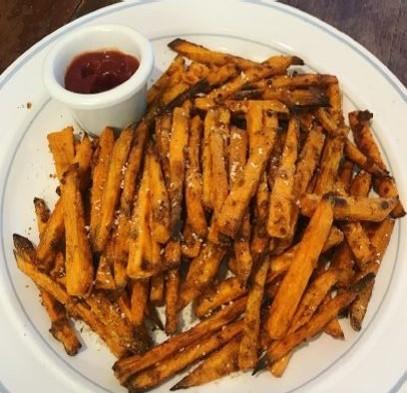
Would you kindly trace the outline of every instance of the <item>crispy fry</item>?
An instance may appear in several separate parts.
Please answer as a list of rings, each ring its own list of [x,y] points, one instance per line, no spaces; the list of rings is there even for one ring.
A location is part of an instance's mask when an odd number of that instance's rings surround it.
[[[298,248],[299,244],[296,244],[287,250],[282,254],[272,258],[268,276],[267,282],[272,282],[289,268],[290,265]],[[322,249],[322,253],[325,252],[341,243],[344,238],[343,233],[339,229],[334,226],[332,226],[327,239],[324,244]]]
[[[145,317],[148,299],[149,293],[149,284],[148,280],[143,279],[143,280],[132,280],[131,291],[130,307],[131,313],[131,321],[134,326],[141,326],[143,322]]]
[[[270,366],[269,369],[273,376],[277,377],[281,377],[285,371],[291,358],[293,352],[289,352],[281,358]]]
[[[168,86],[174,84],[180,79],[182,74],[184,70],[184,64],[185,62],[182,56],[176,56],[172,61],[167,69],[154,83],[150,88],[147,93],[147,104],[150,106],[155,101],[160,98],[163,93]]]
[[[78,164],[78,168],[79,180],[80,181],[79,186],[80,190],[84,190],[87,189],[90,183],[90,168],[92,163],[93,151],[93,145],[88,135],[84,135],[82,139],[76,147],[76,151],[73,163]]]
[[[62,186],[62,198],[64,209],[64,217],[66,244],[66,285],[67,291],[70,295],[79,296],[87,296],[90,292],[92,288],[94,271],[91,252],[85,228],[85,224],[82,199],[79,189],[78,165],[72,165],[64,174]]]
[[[279,360],[290,351],[299,345],[303,341],[311,338],[321,331],[329,322],[337,316],[339,312],[353,301],[358,294],[354,291],[345,291],[334,298],[320,308],[317,313],[313,316],[309,322],[293,333],[289,334],[280,340],[276,341],[268,348],[268,357],[274,361]]]
[[[168,339],[162,343],[156,346],[143,355],[136,355],[121,359],[115,363],[113,368],[118,379],[123,383],[128,380],[131,376],[152,366],[173,354],[180,349],[191,345],[199,340],[203,337],[208,335],[220,329],[225,325],[232,321],[244,311],[246,302],[246,298],[237,301],[215,314],[211,317],[201,322],[188,330]]]
[[[387,249],[394,226],[394,219],[388,218],[381,222],[371,237],[371,241],[375,251],[376,259],[373,266],[373,272],[376,273],[379,267],[378,263],[380,263],[383,257],[385,250]],[[374,280],[361,290],[357,298],[350,307],[349,314],[350,322],[353,329],[357,331],[361,329],[363,321],[374,286]],[[364,274],[368,274],[369,269],[365,269]]]
[[[372,259],[374,251],[370,243],[370,241],[361,223],[359,222],[352,222],[348,223],[343,223],[341,227],[343,231],[348,244],[354,255],[359,266],[363,265]],[[350,195],[357,196],[366,197],[370,191],[371,181],[371,175],[367,172],[361,171],[355,178],[352,183],[350,189]]]
[[[157,365],[147,370],[141,372],[130,379],[127,383],[127,387],[131,390],[144,390],[158,385],[183,369],[217,349],[229,341],[241,332],[243,324],[241,320],[226,326],[224,329],[204,339],[199,344],[193,344],[189,347],[185,348],[185,350],[176,354],[170,359],[164,360]]]
[[[308,135],[300,154],[299,157],[294,180],[294,194],[299,197],[304,194],[318,164],[324,143],[325,138],[320,128],[316,127],[309,131]]]
[[[259,82],[249,85],[250,87],[263,88],[297,88],[320,87],[324,87],[338,82],[336,76],[332,75],[320,74],[299,74],[295,75],[282,75],[274,76],[270,78],[261,80]],[[248,84],[244,87],[247,88]]]
[[[110,162],[110,158],[113,150],[114,142],[114,136],[113,129],[106,127],[100,136],[98,146],[96,153],[95,165],[93,169],[91,195],[90,229],[90,235],[93,246],[96,234],[96,230],[99,226],[101,214],[101,204],[104,186],[107,178]]]
[[[348,197],[336,195],[331,195],[334,205],[334,216],[336,220],[355,221],[369,221],[378,222],[382,221],[387,217],[397,204],[397,198],[379,198],[357,197]],[[306,194],[300,199],[301,211],[303,215],[309,216],[313,213],[321,198],[314,194]]]
[[[314,280],[307,288],[293,318],[288,334],[294,332],[310,320],[312,316],[329,291],[335,284],[338,279],[338,275],[336,271],[332,269],[329,269]]]
[[[206,237],[207,231],[208,230],[202,198],[202,181],[200,167],[200,147],[202,132],[202,122],[198,115],[191,120],[190,134],[188,150],[188,165],[186,171],[186,178],[185,199],[187,214],[187,218],[193,232],[202,238]]]
[[[337,339],[341,339],[343,340],[345,338],[344,333],[340,324],[339,320],[336,318],[330,321],[324,328],[324,332],[328,334],[332,337]]]
[[[121,133],[115,144],[112,152],[108,175],[106,180],[101,203],[101,215],[99,225],[96,230],[95,245],[95,250],[101,252],[105,246],[110,233],[111,226],[113,222],[115,210],[117,204],[119,200],[120,192],[120,184],[122,179],[122,175],[130,149],[133,137],[133,128],[127,128],[121,132]]]
[[[336,180],[337,173],[342,155],[343,148],[344,144],[344,138],[340,137],[328,138],[325,142],[324,149],[322,155],[320,167],[320,172],[315,184],[314,193],[321,195],[333,191]]]
[[[256,63],[246,59],[236,56],[225,53],[210,50],[202,46],[188,41],[180,38],[177,38],[168,44],[168,47],[180,54],[194,61],[199,62],[205,64],[209,66],[221,66],[225,65],[229,63],[233,63],[237,65],[242,69],[247,69],[253,67]]]
[[[63,305],[56,300],[53,296],[41,288],[39,286],[41,301],[50,319],[51,323],[50,331],[54,338],[62,343],[67,354],[71,356],[75,356],[81,347],[81,344],[77,337],[75,330],[68,319]],[[45,203],[45,201],[39,198],[34,198],[34,202],[37,219],[37,224],[40,236],[49,218],[49,210]]]
[[[36,264],[44,270],[48,270],[51,266],[56,253],[58,250],[59,244],[63,236],[65,230],[64,223],[64,209],[61,197],[57,202],[43,231],[36,253]]]
[[[118,357],[122,356],[128,351],[116,338],[112,336],[110,331],[94,315],[85,305],[79,302],[75,303],[71,303],[70,298],[64,289],[45,274],[39,271],[30,261],[29,254],[33,254],[33,248],[31,242],[20,236],[14,235],[15,255],[18,268],[32,279],[36,284],[54,297],[57,301],[66,306],[67,310],[74,318],[78,318],[84,320],[106,343],[112,352]]]
[[[244,370],[252,368],[256,365],[258,359],[258,355],[260,324],[260,314],[264,291],[264,287],[266,280],[269,267],[269,259],[267,258],[261,262],[261,263],[254,275],[248,295],[244,320],[244,324],[238,359],[239,369]]]
[[[274,183],[270,198],[269,207],[269,213],[267,225],[268,236],[280,238],[286,238],[291,232],[292,215],[294,214],[294,207],[293,192],[295,168],[297,158],[298,144],[299,123],[296,119],[292,118],[289,123],[286,139],[279,168]]]
[[[193,230],[191,226],[188,221],[184,226],[183,237],[183,241],[181,245],[181,250],[183,255],[189,258],[196,258],[199,254],[201,250],[202,240]]]
[[[225,100],[224,105],[232,112],[240,112],[247,113],[249,109],[250,105],[257,105],[261,106],[265,110],[270,110],[275,112],[284,113],[288,113],[289,111],[286,105],[282,102],[276,99],[269,100],[245,100],[241,101],[231,100]]]
[[[199,386],[209,382],[213,381],[237,371],[239,369],[238,362],[238,357],[240,342],[240,336],[237,335],[220,349],[211,354],[197,367],[185,377],[170,389],[172,391],[189,388],[195,386]]]
[[[228,135],[228,126],[230,115],[228,111],[224,111],[224,115],[219,109],[214,109],[215,125],[210,131],[209,138],[209,142],[211,161],[211,178],[212,184],[211,197],[213,209],[216,215],[219,213],[228,193],[228,176],[226,170],[225,155],[225,145],[224,141]],[[221,120],[222,115],[226,117],[225,121]]]
[[[188,145],[189,131],[189,110],[184,108],[175,108],[173,112],[173,119],[171,137],[169,148],[169,166],[171,183],[169,191],[171,204],[171,214],[170,218],[171,232],[173,236],[178,236],[178,232],[180,231],[181,219],[181,215],[185,174],[185,150]]]
[[[333,217],[333,213],[332,202],[328,199],[323,199],[312,217],[304,235],[295,253],[294,258],[280,286],[276,296],[272,304],[269,318],[267,322],[267,326],[270,337],[276,339],[280,338],[286,333],[288,329],[306,286],[321,252],[323,245],[328,237],[329,232],[332,225]]]
[[[247,293],[245,288],[237,277],[229,277],[212,287],[207,289],[197,300],[195,303],[194,312],[197,317],[202,318],[206,315],[215,310],[219,307],[228,302],[234,300]]]
[[[329,112],[326,108],[319,108],[315,113],[318,120],[330,137],[334,138],[344,136],[348,133],[348,129],[341,126]]]
[[[182,284],[180,293],[179,308],[182,309],[200,294],[210,283],[214,277],[225,254],[225,249],[212,243],[207,243],[202,246],[200,254],[192,260],[185,280]]]
[[[263,171],[272,149],[278,124],[275,114],[263,113],[264,117],[264,125],[260,124],[256,130],[252,130],[250,138],[251,151],[247,162],[244,168],[241,180],[231,188],[230,192],[224,203],[220,214],[215,218],[220,232],[230,237],[234,237],[238,230],[242,219],[250,200],[255,193]],[[252,106],[248,114],[248,120],[255,116],[261,116],[262,110],[256,106]],[[259,140],[252,144],[254,138]],[[257,149],[252,148],[253,144],[257,146]]]
[[[158,306],[162,306],[164,303],[164,295],[165,291],[164,286],[164,276],[163,274],[159,274],[151,278],[150,284],[150,297],[149,299],[152,304]]]
[[[339,85],[339,83],[332,83],[327,86],[327,94],[329,99],[330,109],[330,113],[335,123],[339,124],[343,124],[344,118],[343,120],[342,109],[342,97]]]
[[[216,120],[216,112],[211,110],[206,113],[204,124],[203,146],[202,151],[202,191],[203,193],[202,198],[204,206],[208,209],[213,209],[212,200],[212,194],[211,185],[213,184],[212,179],[212,161],[210,144],[212,129],[215,128]]]
[[[245,85],[270,76],[282,73],[291,65],[303,64],[302,60],[296,57],[284,56],[275,56],[260,65],[249,68],[221,87],[213,90],[204,97],[197,98],[195,101],[195,106],[200,109],[206,110],[225,100],[239,90]]]
[[[150,277],[156,272],[154,270],[155,266],[151,266],[148,256],[150,250],[148,249],[151,245],[151,239],[149,227],[150,191],[150,178],[148,169],[150,157],[148,154],[142,178],[136,203],[133,213],[131,226],[129,236],[129,250],[127,268],[127,275],[134,280],[138,279]]]
[[[169,270],[166,274],[165,299],[165,303],[166,309],[165,308],[166,317],[165,330],[168,335],[172,335],[177,332],[178,324],[178,312],[177,308],[179,292],[180,278],[179,272],[176,268],[172,270]]]
[[[269,195],[269,189],[267,180],[267,176],[266,171],[262,177],[259,184],[256,195],[255,200],[255,209],[254,216],[255,223],[252,236],[251,243],[251,251],[253,258],[257,260],[265,251],[269,240],[266,228],[266,223],[268,215]]]
[[[352,161],[356,164],[361,168],[374,175],[379,176],[383,176],[387,175],[387,171],[386,171],[381,168],[374,162],[361,152],[350,140],[346,140],[344,148],[344,153],[347,158]]]
[[[150,149],[150,153],[148,163],[149,185],[150,189],[151,219],[150,223],[151,225],[151,236],[153,240],[160,243],[164,243],[170,238],[170,208],[168,195],[164,180],[159,161],[154,151]]]
[[[350,113],[349,114],[349,121],[355,142],[357,147],[369,158],[378,165],[381,169],[386,170],[386,166],[380,152],[380,150],[376,142],[371,129],[370,130],[369,122],[374,115],[368,111],[355,111]]]
[[[393,218],[399,218],[403,217],[406,213],[404,208],[399,198],[399,194],[397,188],[394,178],[390,176],[380,176],[375,178],[373,182],[374,188],[377,193],[382,197],[396,197],[399,199],[397,205],[393,210],[391,214]]]
[[[109,240],[109,241],[103,253],[101,254],[97,268],[95,280],[95,288],[98,289],[112,290],[116,289],[116,283],[112,273],[111,259],[112,261],[111,255],[113,250],[114,244],[114,240]]]
[[[45,228],[50,216],[50,212],[44,200],[40,198],[35,197],[34,199],[34,203],[36,218],[38,229],[40,239],[41,238]]]
[[[50,150],[53,156],[56,172],[58,179],[62,179],[63,174],[68,168],[72,163],[74,158],[75,152],[74,144],[73,127],[67,127],[60,131],[51,133],[47,135]]]
[[[350,190],[351,182],[353,175],[353,173],[354,165],[352,161],[345,159],[339,169],[335,187],[335,192],[345,195],[349,194]]]

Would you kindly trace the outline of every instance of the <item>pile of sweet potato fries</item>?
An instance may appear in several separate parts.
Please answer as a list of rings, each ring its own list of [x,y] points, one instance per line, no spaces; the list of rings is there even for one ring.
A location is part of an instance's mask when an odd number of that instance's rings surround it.
[[[212,50],[177,38],[168,45],[178,55],[148,92],[148,108],[142,120],[117,134],[108,126],[98,138],[76,137],[71,127],[47,135],[59,182],[59,199],[51,213],[43,199],[34,198],[40,241],[35,248],[28,239],[14,234],[15,255],[19,269],[35,281],[51,323],[51,332],[71,356],[77,353],[81,345],[70,318],[82,320],[100,337],[118,359],[113,368],[119,382],[134,392],[153,388],[190,366],[201,363],[174,386],[173,390],[200,385],[239,370],[268,369],[273,375],[281,377],[293,352],[301,343],[323,332],[337,338],[344,338],[339,319],[347,316],[353,329],[360,330],[374,286],[375,278],[393,230],[395,219],[405,215],[394,180],[390,175],[370,128],[371,112],[352,111],[345,122],[338,80],[334,75],[303,73],[301,59],[294,56],[273,56],[260,63]],[[200,321],[182,332],[179,327],[183,309],[190,304]],[[169,338],[160,344],[152,342],[150,325],[164,329]],[[165,328],[161,324],[159,308],[165,306]]]

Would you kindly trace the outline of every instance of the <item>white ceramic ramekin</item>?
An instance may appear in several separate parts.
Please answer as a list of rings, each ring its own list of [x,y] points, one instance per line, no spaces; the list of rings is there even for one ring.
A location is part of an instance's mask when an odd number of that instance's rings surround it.
[[[70,108],[74,118],[82,129],[93,135],[99,135],[103,128],[107,126],[122,128],[140,119],[146,108],[146,101],[147,81],[152,71],[154,62],[152,45],[143,35],[129,27],[118,25],[99,25],[85,28],[69,33],[57,42],[48,55],[45,61],[43,71],[44,83],[52,98],[56,99]],[[139,68],[127,81],[112,89],[104,92],[93,94],[81,94],[68,91],[64,86],[64,79],[65,73],[72,60],[78,55],[90,51],[105,50],[118,50],[136,57],[139,61]]]

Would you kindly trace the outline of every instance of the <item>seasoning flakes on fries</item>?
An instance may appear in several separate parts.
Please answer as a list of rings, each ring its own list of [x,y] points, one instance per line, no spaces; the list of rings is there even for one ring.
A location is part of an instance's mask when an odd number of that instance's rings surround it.
[[[50,322],[50,331],[72,357],[82,346],[69,318],[83,320],[106,344],[117,359],[112,369],[121,384],[132,392],[150,390],[193,365],[197,366],[170,389],[177,390],[201,385],[238,371],[268,369],[274,377],[282,377],[297,346],[322,332],[344,338],[338,319],[346,307],[351,328],[361,330],[378,272],[397,219],[405,215],[395,180],[389,172],[371,126],[370,111],[353,111],[346,117],[342,109],[340,82],[335,76],[301,72],[302,60],[295,56],[274,56],[260,62],[217,51],[178,38],[167,45],[178,55],[148,92],[148,109],[140,122],[117,133],[107,126],[98,138],[75,136],[72,126],[48,134],[47,140],[60,184],[60,197],[51,211],[40,197],[33,199],[39,235],[38,247],[20,235],[14,234],[14,253],[18,268],[36,284]],[[183,309],[190,304],[199,322],[181,331]],[[151,324],[165,331],[169,338],[160,343],[154,343]]]

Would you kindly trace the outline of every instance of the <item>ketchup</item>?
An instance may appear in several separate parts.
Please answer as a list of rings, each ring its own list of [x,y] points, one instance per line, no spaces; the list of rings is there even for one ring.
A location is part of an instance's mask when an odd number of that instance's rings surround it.
[[[66,89],[76,93],[89,94],[103,92],[111,89],[121,84],[127,80],[135,73],[139,66],[139,61],[134,57],[125,53],[115,50],[107,50],[105,51],[88,52],[77,56],[73,60],[66,71],[64,83]]]

